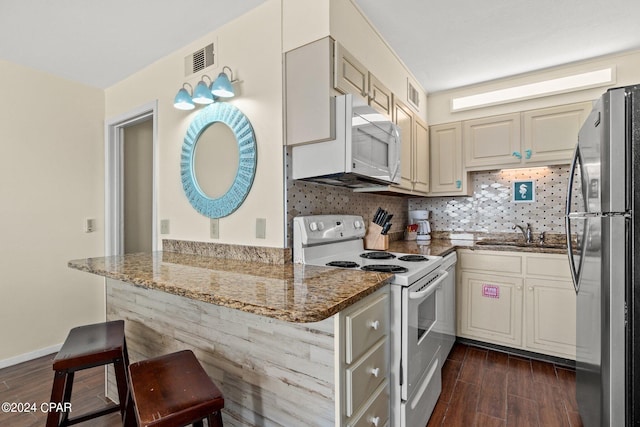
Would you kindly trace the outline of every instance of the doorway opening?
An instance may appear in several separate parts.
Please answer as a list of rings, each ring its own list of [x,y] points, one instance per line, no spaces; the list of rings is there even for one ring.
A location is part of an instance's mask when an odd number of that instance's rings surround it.
[[[136,252],[148,252],[158,250],[157,223],[157,101],[107,121],[106,125],[105,180],[105,256]]]

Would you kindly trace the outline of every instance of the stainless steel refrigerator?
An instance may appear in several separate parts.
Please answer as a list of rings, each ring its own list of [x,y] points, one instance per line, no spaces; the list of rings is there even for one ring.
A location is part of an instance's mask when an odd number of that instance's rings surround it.
[[[637,263],[640,263],[640,222],[634,212],[639,212],[640,188],[640,85],[608,90],[596,103],[580,131],[569,182],[566,209],[566,225],[569,259],[577,295],[577,315],[576,394],[580,415],[585,426],[625,426],[640,425],[640,399],[638,395],[640,339],[640,296]]]

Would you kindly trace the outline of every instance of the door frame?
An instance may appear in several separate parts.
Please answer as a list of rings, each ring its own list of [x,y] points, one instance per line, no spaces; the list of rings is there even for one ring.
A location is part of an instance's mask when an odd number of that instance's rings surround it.
[[[120,115],[105,120],[105,256],[124,254],[124,171],[123,166],[124,154],[123,150],[124,136],[124,128],[151,119],[152,123],[152,251],[158,251],[157,206],[158,196],[158,136],[157,126],[158,101],[155,100]]]

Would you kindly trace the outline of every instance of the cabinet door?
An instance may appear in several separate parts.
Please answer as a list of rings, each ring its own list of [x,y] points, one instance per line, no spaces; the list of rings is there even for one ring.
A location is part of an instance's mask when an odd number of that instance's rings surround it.
[[[462,195],[468,193],[466,173],[463,169],[462,152],[462,130],[460,122],[432,126],[430,128],[430,194],[435,196],[442,195]]]
[[[577,141],[579,130],[592,108],[591,102],[581,103],[550,108],[528,111],[523,113],[523,143],[524,151],[523,160],[527,163],[559,164],[564,163],[570,163]]]
[[[428,127],[424,123],[417,119],[415,119],[414,140],[414,147],[415,145],[413,164],[414,168],[413,179],[413,187],[416,192],[428,193],[429,189],[429,153],[429,134]]]
[[[571,281],[528,278],[525,283],[526,287],[525,299],[526,303],[525,313],[526,339],[525,345],[527,350],[575,360],[576,344],[576,295]]]
[[[369,73],[369,89],[368,93],[369,99],[369,104],[378,111],[392,119],[393,99],[392,92],[379,81],[373,74]]]
[[[336,67],[334,87],[343,93],[349,93],[361,96],[363,99],[368,100],[368,72],[366,68],[339,43],[335,43],[335,57]]]
[[[521,163],[519,157],[523,156],[520,150],[520,113],[504,115],[465,121],[463,123],[463,136],[465,156],[465,167],[478,170],[497,169],[509,165],[517,165]]]
[[[401,141],[401,162],[400,166],[401,172],[401,181],[399,186],[408,190],[413,190],[412,162],[413,157],[413,133],[414,129],[413,114],[409,107],[397,100],[394,100],[393,119],[400,131]]]
[[[520,347],[522,343],[522,278],[517,277],[499,276],[491,274],[483,274],[461,271],[459,284],[461,288],[457,289],[458,301],[457,311],[459,315],[458,322],[458,335],[469,338],[515,347]]]

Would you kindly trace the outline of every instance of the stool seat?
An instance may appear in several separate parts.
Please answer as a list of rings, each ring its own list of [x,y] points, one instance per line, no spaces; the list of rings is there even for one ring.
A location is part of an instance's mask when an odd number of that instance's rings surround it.
[[[134,405],[139,427],[172,427],[190,424],[201,425],[204,418],[209,419],[209,426],[222,426],[220,410],[224,407],[224,399],[222,393],[211,380],[191,350],[185,350],[131,364],[129,368],[129,375],[130,395]],[[129,407],[127,417],[130,412]]]
[[[69,403],[72,393],[75,372],[81,370],[103,365],[114,364],[119,402],[89,413],[70,418],[68,410],[62,412],[52,411],[48,413],[46,427],[68,426],[79,423],[114,412],[119,411],[124,419],[127,397],[127,386],[126,369],[128,362],[123,320],[118,320],[107,322],[82,326],[71,329],[60,350],[53,360],[54,379],[50,402],[58,404]],[[71,405],[60,405],[66,409]]]

